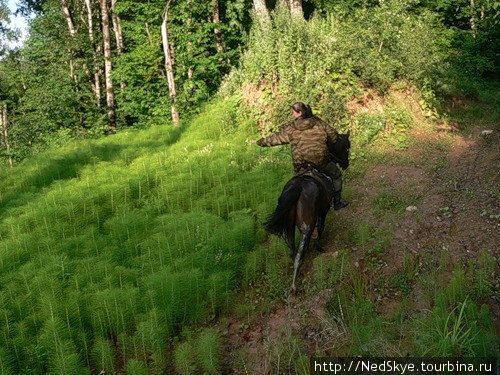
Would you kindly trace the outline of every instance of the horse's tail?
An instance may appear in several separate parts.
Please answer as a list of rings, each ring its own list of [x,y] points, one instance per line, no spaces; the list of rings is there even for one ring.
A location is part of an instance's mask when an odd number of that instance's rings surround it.
[[[287,220],[289,217],[290,211],[295,205],[298,200],[303,188],[301,183],[301,179],[294,178],[286,184],[281,195],[278,200],[278,204],[274,212],[272,213],[264,224],[264,226],[269,233],[281,236],[285,234],[285,230],[287,226]]]

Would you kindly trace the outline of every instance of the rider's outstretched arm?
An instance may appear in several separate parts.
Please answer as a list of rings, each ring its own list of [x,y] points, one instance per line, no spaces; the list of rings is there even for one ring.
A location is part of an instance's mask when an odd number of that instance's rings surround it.
[[[288,128],[282,128],[281,131],[274,133],[267,137],[259,139],[256,143],[258,145],[264,147],[268,147],[285,144],[288,144],[290,141]]]

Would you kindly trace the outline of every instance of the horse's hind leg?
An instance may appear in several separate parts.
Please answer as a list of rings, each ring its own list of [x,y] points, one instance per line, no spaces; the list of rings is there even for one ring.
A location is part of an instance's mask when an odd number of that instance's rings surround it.
[[[288,244],[290,257],[293,259],[295,252],[295,212],[296,208],[294,205],[290,211],[287,220],[287,224],[285,230],[286,239]]]
[[[296,290],[296,286],[295,284],[298,271],[300,266],[302,262],[303,254],[308,248],[314,226],[312,227],[308,225],[303,224],[300,229],[300,241],[299,246],[297,252],[295,256],[294,265],[294,270],[293,279],[291,287],[291,291],[293,294]]]
[[[320,243],[321,237],[325,227],[326,213],[323,215],[324,214],[318,216],[317,223],[317,227],[318,235],[317,239],[316,246],[317,251],[322,252],[325,250],[320,246]]]

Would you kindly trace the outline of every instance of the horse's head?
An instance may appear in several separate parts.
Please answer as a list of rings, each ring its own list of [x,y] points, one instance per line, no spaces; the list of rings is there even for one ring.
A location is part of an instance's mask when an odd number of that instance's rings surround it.
[[[333,157],[336,162],[340,165],[342,169],[347,169],[349,165],[350,146],[351,146],[349,138],[350,136],[350,130],[345,134],[339,134],[337,141],[333,144],[329,145],[329,150]]]

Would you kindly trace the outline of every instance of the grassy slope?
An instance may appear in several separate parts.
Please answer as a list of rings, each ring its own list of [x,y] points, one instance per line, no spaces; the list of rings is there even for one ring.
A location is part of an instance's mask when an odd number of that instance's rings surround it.
[[[257,220],[269,212],[290,170],[288,153],[278,152],[263,153],[256,147],[247,145],[245,141],[254,131],[251,122],[237,115],[237,98],[208,105],[203,114],[182,129],[176,130],[156,127],[145,131],[128,131],[105,139],[72,143],[66,147],[39,155],[1,175],[0,226],[0,345],[3,373],[16,372],[24,368],[33,373],[80,373],[83,367],[111,370],[133,359],[145,361],[151,368],[162,369],[168,340],[183,325],[207,320],[228,303],[228,298],[239,283],[247,255],[264,236]],[[246,271],[245,278],[254,277]]]

